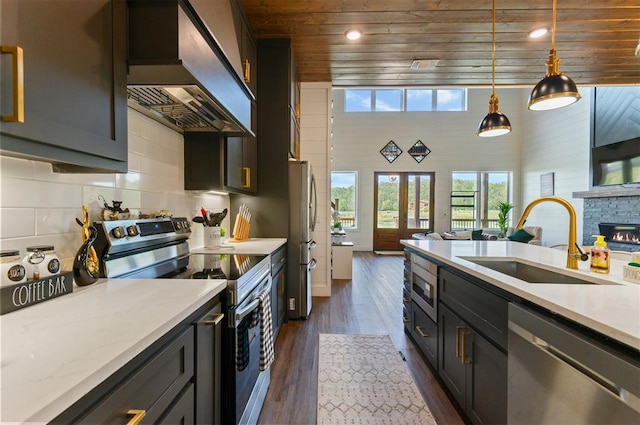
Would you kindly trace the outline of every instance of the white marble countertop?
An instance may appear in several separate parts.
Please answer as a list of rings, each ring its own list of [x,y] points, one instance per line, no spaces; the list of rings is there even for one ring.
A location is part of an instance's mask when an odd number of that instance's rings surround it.
[[[102,279],[93,285],[81,288],[75,287],[73,293],[26,308],[0,316],[1,338],[0,350],[1,354],[0,382],[1,386],[0,422],[5,423],[45,423],[50,421],[202,306],[226,287],[226,280],[138,279]]]
[[[287,242],[287,238],[251,238],[246,241],[238,242],[225,242],[220,247],[212,248],[206,248],[202,247],[191,249],[191,254],[226,254],[230,253],[235,254],[242,254],[269,255]]]
[[[496,286],[632,347],[640,350],[640,284],[624,281],[622,277],[624,261],[612,259],[610,273],[606,275],[589,272],[589,262],[578,261],[579,270],[570,270],[566,268],[566,251],[514,242],[490,241],[450,241],[428,240],[402,240],[402,244]],[[495,271],[466,260],[462,257],[476,257],[513,258],[536,265],[541,265],[546,269],[601,283],[596,285],[545,283],[529,283]]]

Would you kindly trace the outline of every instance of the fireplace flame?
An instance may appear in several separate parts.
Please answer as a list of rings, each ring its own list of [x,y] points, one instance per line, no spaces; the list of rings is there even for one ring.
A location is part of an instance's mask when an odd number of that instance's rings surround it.
[[[629,243],[640,244],[640,238],[628,232],[622,232],[618,231],[613,234],[611,240],[617,242]]]

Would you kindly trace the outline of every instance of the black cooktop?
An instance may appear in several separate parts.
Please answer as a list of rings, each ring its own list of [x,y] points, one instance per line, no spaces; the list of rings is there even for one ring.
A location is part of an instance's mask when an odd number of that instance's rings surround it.
[[[174,277],[197,279],[218,279],[237,280],[266,257],[266,255],[221,254],[191,254],[189,258],[189,264],[186,270]]]

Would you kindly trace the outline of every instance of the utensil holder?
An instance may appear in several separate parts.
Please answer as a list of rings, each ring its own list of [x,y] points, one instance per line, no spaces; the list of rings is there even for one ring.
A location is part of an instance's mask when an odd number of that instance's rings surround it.
[[[220,226],[204,226],[204,248],[207,249],[218,247],[221,245],[221,230]]]

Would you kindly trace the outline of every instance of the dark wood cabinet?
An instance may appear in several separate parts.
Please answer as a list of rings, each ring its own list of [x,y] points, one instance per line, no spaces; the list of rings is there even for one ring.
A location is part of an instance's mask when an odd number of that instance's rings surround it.
[[[178,336],[164,347],[156,354],[149,357],[137,371],[124,379],[121,383],[104,395],[90,411],[78,419],[78,423],[97,423],[112,424],[125,423],[142,410],[145,414],[144,420],[149,423],[157,423],[161,417],[170,415],[176,401],[190,384],[194,374],[194,328],[188,327]]]
[[[439,375],[456,400],[475,424],[491,424],[506,423],[507,415],[507,354],[498,348],[483,336],[472,326],[463,320],[445,305],[441,303],[438,323],[440,335],[438,370]]]
[[[490,423],[506,423],[507,415],[507,390],[508,310],[509,294],[484,282],[458,272],[441,267],[439,271],[439,293],[440,299],[438,321],[439,340],[438,353],[438,372],[440,377],[473,422],[477,424]]]
[[[195,373],[196,377],[195,388],[195,424],[218,424],[221,420],[221,359],[222,329],[224,321],[221,304],[217,305],[207,312],[195,322]],[[177,421],[168,423],[183,423]]]
[[[274,336],[274,340],[276,339],[280,329],[285,320],[286,316],[285,302],[286,298],[286,244],[271,254],[271,270],[272,280],[271,301]]]
[[[236,36],[240,53],[240,57],[242,65],[243,79],[255,96],[257,97],[257,49],[256,42],[246,17],[239,0],[231,0],[232,7],[235,23]]]
[[[24,122],[0,121],[3,154],[51,162],[55,172],[127,172],[126,38],[126,0],[110,0],[53,2],[46,0],[2,0],[1,5],[1,36],[3,46],[19,46],[23,52]],[[12,73],[14,54],[2,54],[0,58],[2,115],[13,115],[13,96],[17,94],[12,85],[18,76]]]
[[[299,145],[300,87],[291,40],[283,38],[277,39],[258,39],[258,84],[261,101],[258,106],[258,124],[260,143],[284,143],[288,145],[289,155],[299,158]]]
[[[402,297],[403,309],[403,324],[405,333],[411,334],[412,330],[412,317],[411,284],[411,253],[408,249],[404,251],[403,268],[403,293]]]
[[[506,351],[508,342],[508,306],[509,294],[482,281],[469,277],[464,277],[441,267],[439,273],[439,299],[446,304],[462,318],[475,326],[478,330],[484,334],[500,347]]]
[[[258,159],[256,138],[250,137],[225,137],[222,133],[202,132],[186,132],[184,136],[184,184],[186,190],[210,190],[227,191],[236,193],[255,194],[257,190],[257,167]]]
[[[415,302],[411,302],[411,335],[416,343],[433,367],[437,369],[438,347],[438,327],[419,306]]]
[[[226,141],[225,170],[225,185],[228,190],[239,193],[253,194],[257,193],[257,166],[258,162],[257,153],[257,142],[256,138],[250,137],[227,137]]]

